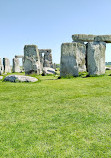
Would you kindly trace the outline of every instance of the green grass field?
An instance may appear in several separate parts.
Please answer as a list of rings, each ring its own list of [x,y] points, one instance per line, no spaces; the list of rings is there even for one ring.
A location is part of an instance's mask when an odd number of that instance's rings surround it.
[[[108,75],[111,74],[111,71],[107,71],[105,76],[98,77],[94,77],[82,78],[82,77],[67,79],[57,79],[57,76],[38,76],[40,81],[36,83],[14,83],[4,82],[0,81],[0,157],[3,158],[107,158],[111,157],[111,76]]]

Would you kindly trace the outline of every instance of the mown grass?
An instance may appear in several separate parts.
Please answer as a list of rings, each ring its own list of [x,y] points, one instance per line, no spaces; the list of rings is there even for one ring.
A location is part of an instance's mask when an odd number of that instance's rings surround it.
[[[57,76],[37,76],[41,82],[35,83],[14,83],[4,82],[0,81],[0,141],[0,157],[3,158],[37,158],[41,157],[48,158],[72,158],[70,157],[79,158],[107,158],[111,157],[111,76],[107,76],[111,73],[111,71],[107,71],[105,76],[97,77],[92,77],[82,78],[82,77],[67,79],[57,79]]]

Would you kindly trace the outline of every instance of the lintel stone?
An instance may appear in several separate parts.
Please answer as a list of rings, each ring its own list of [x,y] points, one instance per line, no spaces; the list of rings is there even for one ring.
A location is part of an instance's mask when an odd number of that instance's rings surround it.
[[[72,37],[73,41],[76,42],[80,41],[81,42],[93,42],[95,37],[98,35],[86,34],[73,34]]]
[[[111,35],[98,35],[100,36],[96,36],[94,39],[94,41],[98,42],[102,42],[111,43]]]

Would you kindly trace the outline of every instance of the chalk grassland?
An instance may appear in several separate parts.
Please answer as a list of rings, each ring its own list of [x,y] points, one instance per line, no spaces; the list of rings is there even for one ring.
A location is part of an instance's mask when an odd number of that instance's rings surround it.
[[[51,76],[39,76],[40,81],[37,83],[14,83],[4,82],[0,81],[0,148],[0,158],[37,158],[41,157],[48,158],[52,158],[56,157],[61,158],[72,158],[70,157],[79,158],[98,158],[103,157],[101,158],[111,157],[111,76],[107,76],[111,73],[111,71],[107,71],[107,75],[99,77],[81,78],[61,79],[57,80],[57,77]]]

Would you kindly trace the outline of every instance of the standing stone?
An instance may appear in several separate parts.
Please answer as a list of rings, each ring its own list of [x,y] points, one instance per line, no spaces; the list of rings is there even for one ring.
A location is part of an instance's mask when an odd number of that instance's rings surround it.
[[[39,49],[40,60],[42,68],[45,67],[49,67],[53,68],[52,56],[51,49]]]
[[[24,70],[26,74],[37,73],[39,76],[40,72],[40,58],[38,50],[38,47],[35,45],[25,45],[24,48]]]
[[[24,56],[22,55],[15,55],[15,58],[22,59],[22,66],[21,71],[24,72]]]
[[[84,69],[85,72],[86,70],[85,61],[86,51],[86,47],[85,45],[80,43],[75,42],[73,43],[63,43],[61,47],[61,60],[60,71],[60,75],[61,77],[72,76],[78,76],[78,72],[82,69]]]
[[[15,72],[20,72],[20,66],[19,59],[17,58],[13,58],[13,66],[12,71]]]
[[[40,62],[40,73],[41,75],[43,70],[43,66],[44,60],[43,53],[42,49],[39,49]]]
[[[106,43],[104,42],[89,42],[87,45],[87,68],[89,75],[98,75],[105,74],[105,55]]]
[[[48,67],[52,68],[53,66],[52,60],[52,56],[51,49],[47,49],[49,50],[45,50],[44,55],[44,60],[43,67]]]
[[[2,75],[4,70],[1,58],[0,59],[0,75]]]
[[[4,70],[5,73],[11,73],[11,71],[10,60],[7,58],[3,58],[3,62]]]

